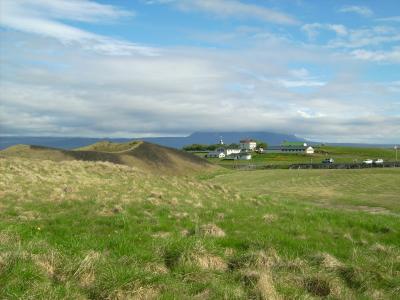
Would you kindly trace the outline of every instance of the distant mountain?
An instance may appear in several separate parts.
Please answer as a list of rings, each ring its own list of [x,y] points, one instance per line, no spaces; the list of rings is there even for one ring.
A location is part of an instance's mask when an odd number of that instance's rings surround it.
[[[270,146],[275,146],[279,145],[284,141],[305,141],[310,144],[320,144],[320,142],[313,142],[294,135],[268,132],[197,132],[185,137],[159,137],[137,138],[93,138],[71,137],[12,137],[0,136],[0,149],[4,149],[11,146],[19,144],[37,145],[41,146],[68,149],[84,147],[100,141],[107,141],[121,143],[136,140],[146,141],[164,146],[180,149],[184,146],[196,143],[199,144],[213,144],[218,143],[221,137],[225,144],[238,143],[240,139],[250,138],[266,142]],[[364,147],[379,147],[383,148],[392,147],[394,145],[373,144],[325,143],[326,145],[339,146]]]
[[[221,137],[226,144],[234,143],[238,143],[240,139],[250,138],[263,141],[271,145],[278,145],[285,140],[290,141],[302,141],[306,140],[293,135],[265,132],[196,132],[186,137],[165,137],[131,138],[92,138],[70,137],[15,137],[17,136],[8,137],[4,136],[0,137],[0,149],[4,149],[11,146],[18,144],[38,145],[48,147],[52,147],[66,149],[72,149],[86,146],[103,140],[120,143],[136,140],[145,141],[161,145],[180,149],[184,146],[196,143],[199,144],[213,144],[218,143]]]
[[[225,144],[238,143],[242,139],[246,139],[246,138],[258,140],[265,142],[269,145],[280,145],[284,141],[305,141],[305,138],[300,138],[294,135],[283,134],[279,133],[263,132],[196,132],[185,138],[186,145],[195,143],[204,144],[209,144],[218,143],[221,138]]]

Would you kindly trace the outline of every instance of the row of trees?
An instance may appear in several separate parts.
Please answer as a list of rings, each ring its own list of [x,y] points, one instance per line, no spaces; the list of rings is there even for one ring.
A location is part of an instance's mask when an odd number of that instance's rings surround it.
[[[188,151],[213,151],[220,147],[222,147],[232,149],[239,149],[239,144],[233,143],[231,144],[226,144],[222,145],[218,144],[213,144],[209,145],[205,144],[194,144],[188,145],[183,147],[183,150]],[[257,141],[257,148],[261,148],[266,149],[267,147],[267,143],[261,141]]]

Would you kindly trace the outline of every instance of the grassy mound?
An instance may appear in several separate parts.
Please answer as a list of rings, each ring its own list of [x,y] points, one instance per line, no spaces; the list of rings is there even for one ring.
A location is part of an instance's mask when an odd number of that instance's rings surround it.
[[[16,158],[0,158],[0,283],[0,298],[81,299],[290,299],[318,297],[328,297],[332,299],[395,299],[400,288],[399,265],[400,248],[398,208],[393,203],[387,206],[388,212],[377,213],[360,209],[341,209],[334,207],[336,199],[358,197],[365,186],[357,186],[371,176],[382,177],[382,187],[375,186],[374,201],[390,202],[389,187],[398,194],[398,170],[348,170],[355,180],[340,177],[330,178],[330,170],[323,170],[318,181],[315,174],[286,171],[285,175],[276,173],[278,183],[273,180],[274,174],[259,172],[221,173],[215,178],[197,180],[192,177],[156,176],[127,166],[105,162],[64,161],[57,162]],[[299,199],[293,191],[286,192],[290,183],[299,186],[306,184],[308,189],[315,188],[310,201],[298,201],[307,197],[303,193]],[[329,200],[330,206],[315,205],[314,198]],[[329,197],[322,192],[321,185],[332,185]],[[369,206],[370,197],[363,202],[360,196],[358,205]],[[256,182],[248,185],[247,178]],[[347,187],[340,188],[347,181]]]
[[[30,145],[16,145],[0,151],[0,156],[11,157],[19,157],[43,160],[50,160],[58,162],[63,161],[77,160],[82,161],[99,161],[115,163],[135,167],[147,172],[161,174],[166,174],[187,175],[196,172],[211,170],[216,168],[205,160],[186,152],[145,142],[135,142],[121,143],[102,142],[98,143],[74,150],[65,150],[54,148]]]

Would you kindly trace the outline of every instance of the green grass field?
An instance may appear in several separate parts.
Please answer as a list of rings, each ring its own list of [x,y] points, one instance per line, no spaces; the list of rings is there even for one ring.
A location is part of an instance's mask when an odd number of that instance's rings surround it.
[[[234,164],[255,164],[287,165],[301,163],[319,163],[326,158],[333,157],[336,163],[350,163],[357,162],[359,163],[366,159],[376,159],[381,158],[387,161],[395,161],[395,153],[394,149],[378,148],[359,148],[351,147],[326,146],[316,149],[316,154],[311,155],[291,153],[269,153],[261,154],[253,153],[251,161],[240,161],[226,160],[215,158],[207,159],[211,162],[227,166]],[[197,153],[197,156],[204,157],[206,153]]]
[[[101,162],[66,161],[62,162],[43,161],[9,157],[0,159],[0,299],[308,299],[324,297],[331,299],[397,299],[400,292],[400,169],[341,170],[275,170],[234,172],[223,169],[200,176],[158,176],[142,172],[127,166]]]

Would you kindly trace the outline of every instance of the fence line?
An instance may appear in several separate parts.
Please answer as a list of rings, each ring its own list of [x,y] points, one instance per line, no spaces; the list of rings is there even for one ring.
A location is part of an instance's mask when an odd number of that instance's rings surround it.
[[[297,164],[286,165],[268,164],[241,164],[233,165],[219,164],[226,168],[242,170],[250,170],[273,169],[357,169],[380,168],[387,168],[400,167],[400,162],[385,162],[381,164],[374,164],[352,163],[341,163],[325,164],[321,163]]]

